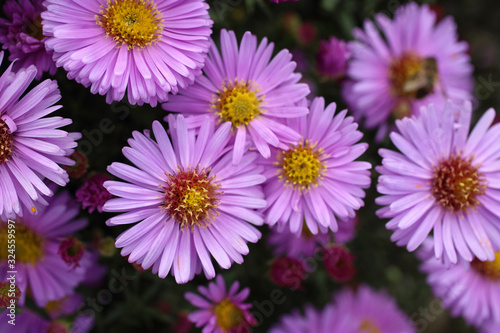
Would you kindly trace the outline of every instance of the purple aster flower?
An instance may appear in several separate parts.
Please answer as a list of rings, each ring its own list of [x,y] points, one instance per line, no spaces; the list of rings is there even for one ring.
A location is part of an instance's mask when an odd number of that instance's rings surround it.
[[[71,154],[76,146],[75,140],[80,138],[80,133],[68,133],[58,128],[72,123],[71,119],[56,117],[44,117],[62,107],[54,104],[61,98],[56,81],[46,80],[39,84],[26,94],[26,90],[33,80],[37,72],[36,66],[31,66],[12,73],[12,63],[0,78],[0,216],[13,217],[22,214],[22,206],[26,207],[28,211],[34,212],[34,202],[46,202],[41,195],[50,196],[54,193],[42,180],[46,178],[60,186],[64,186],[69,180],[67,173],[57,164],[70,165],[75,163],[66,156]],[[3,58],[3,52],[0,52],[0,64]]]
[[[189,292],[185,294],[185,298],[193,305],[199,308],[188,315],[188,319],[198,327],[203,327],[203,333],[241,333],[248,332],[250,327],[256,325],[256,320],[251,314],[249,310],[253,305],[244,302],[250,293],[249,288],[245,288],[239,291],[240,285],[236,280],[227,291],[223,277],[218,275],[215,281],[208,284],[208,288],[202,286],[198,287],[198,291],[202,296]]]
[[[326,306],[324,310],[319,311],[311,307],[306,307],[305,316],[300,315],[297,310],[290,315],[286,315],[282,318],[280,323],[274,326],[269,333],[307,333],[311,332],[322,333],[340,332],[345,333],[375,332],[386,333],[415,333],[416,329],[412,326],[411,322],[399,308],[394,300],[384,292],[377,292],[366,286],[360,286],[356,292],[346,289],[334,295],[334,302]]]
[[[332,236],[328,229],[323,233],[312,234],[305,224],[300,234],[292,233],[289,228],[285,228],[280,232],[278,227],[273,227],[269,236],[268,242],[273,248],[273,252],[275,256],[285,256],[295,258],[301,258],[313,256],[319,247],[326,245],[332,241]]]
[[[12,61],[17,60],[12,67],[15,72],[22,68],[26,68],[33,64],[38,70],[35,79],[40,80],[44,72],[49,72],[50,75],[54,75],[57,69],[50,52],[46,50],[44,43],[47,37],[43,36],[40,13],[46,9],[42,4],[43,0],[7,0],[3,6],[3,11],[7,19],[0,18],[0,41],[3,50],[8,49],[10,53],[9,60]]]
[[[97,173],[92,175],[87,178],[82,186],[77,190],[76,195],[76,201],[82,203],[82,208],[84,209],[88,208],[89,213],[92,213],[96,208],[99,213],[102,213],[102,208],[107,200],[111,199],[112,195],[104,188],[103,183],[112,178],[107,175]]]
[[[370,186],[370,163],[355,161],[369,146],[365,143],[356,143],[361,139],[362,135],[352,117],[346,117],[347,109],[335,115],[336,106],[333,102],[325,108],[324,98],[314,98],[310,108],[310,114],[296,119],[289,119],[287,123],[290,128],[301,134],[302,138],[298,144],[292,145],[286,150],[274,148],[271,159],[260,161],[265,169],[266,183],[264,190],[268,204],[266,208],[266,222],[272,226],[277,223],[282,226],[287,224],[292,232],[300,234],[304,224],[313,235],[324,231],[328,228],[334,231],[338,231],[337,218],[343,219],[354,218],[356,210],[363,206],[364,189]]]
[[[383,14],[375,15],[375,24],[369,20],[365,21],[364,30],[355,29],[353,33],[357,40],[350,45],[352,56],[347,72],[348,81],[343,88],[343,95],[356,119],[364,118],[366,127],[370,128],[379,127],[379,134],[386,136],[390,119],[399,119],[419,112],[420,106],[434,103],[439,111],[448,98],[456,102],[471,100],[473,85],[472,74],[473,70],[467,50],[467,43],[458,41],[456,26],[452,18],[448,17],[436,24],[436,14],[426,5],[420,6],[414,3],[399,7],[392,21]]]
[[[319,46],[316,56],[316,67],[319,74],[325,77],[336,79],[340,78],[345,74],[347,67],[347,62],[351,55],[347,43],[332,36],[329,40],[321,40]]]
[[[94,321],[93,316],[87,315],[77,315],[73,322],[66,319],[58,319],[50,321],[43,317],[39,314],[27,308],[23,308],[20,312],[16,313],[15,318],[15,325],[9,324],[7,321],[11,319],[6,315],[2,315],[0,318],[0,332],[19,333],[46,333],[86,333],[90,331],[94,325]]]
[[[333,235],[335,243],[341,244],[345,244],[348,243],[354,239],[356,235],[356,229],[358,224],[358,220],[357,215],[356,217],[347,219],[347,220],[343,222],[338,224],[338,230]]]
[[[383,149],[378,152],[383,157],[382,166],[376,169],[381,175],[378,182],[378,190],[383,196],[376,199],[376,203],[385,207],[377,211],[379,217],[392,219],[385,225],[389,230],[393,230],[392,240],[401,246],[406,245],[409,251],[415,250],[426,238],[432,232],[434,236],[434,249],[436,258],[442,258],[448,262],[456,263],[460,258],[470,262],[476,257],[483,261],[495,259],[492,245],[500,248],[500,226],[496,222],[500,217],[500,146],[495,144],[500,138],[500,123],[489,128],[495,116],[495,111],[491,109],[486,112],[468,136],[472,109],[470,102],[459,105],[448,103],[443,110],[438,110],[433,105],[421,108],[421,115],[396,121],[396,125],[400,133],[391,133],[390,137],[401,153]]]
[[[91,93],[105,95],[107,103],[121,100],[127,92],[130,104],[150,103],[153,107],[160,101],[165,101],[169,92],[176,93],[179,88],[187,88],[201,72],[209,45],[212,22],[209,17],[207,4],[202,0],[71,0],[62,2],[58,0],[46,0],[44,3],[48,10],[42,14],[43,33],[50,38],[45,42],[47,48],[54,51],[53,57],[57,66],[62,66],[68,73],[68,78],[73,79],[87,87],[91,86]]]
[[[162,105],[165,110],[183,113],[189,115],[209,115],[220,123],[230,122],[232,131],[227,135],[234,136],[233,163],[237,164],[241,159],[246,149],[255,147],[266,159],[271,155],[269,146],[281,147],[288,143],[294,143],[300,139],[300,135],[282,123],[283,118],[294,118],[308,114],[307,108],[296,104],[304,101],[309,91],[308,85],[298,82],[301,78],[300,74],[294,72],[296,65],[291,59],[292,55],[286,50],[282,50],[271,60],[274,45],[265,38],[258,45],[256,36],[246,31],[239,47],[234,31],[221,30],[221,53],[212,40],[202,77],[198,78],[193,86],[170,98],[169,102]],[[198,117],[186,120],[198,124],[203,118]]]
[[[163,278],[171,271],[178,283],[186,283],[203,269],[207,278],[214,278],[215,272],[211,257],[224,269],[228,269],[233,262],[243,263],[243,256],[249,252],[246,242],[256,242],[262,235],[253,225],[263,225],[262,216],[252,209],[264,208],[265,202],[260,184],[265,181],[261,167],[256,165],[257,153],[247,153],[238,166],[231,165],[230,147],[226,147],[229,138],[230,124],[226,122],[215,131],[215,121],[206,116],[197,136],[193,130],[188,130],[185,117],[170,115],[169,120],[172,144],[163,127],[157,120],[152,124],[156,141],[150,138],[148,130],[145,135],[135,132],[129,141],[130,147],[123,148],[123,154],[137,167],[115,162],[108,167],[108,172],[125,181],[106,181],[103,186],[112,194],[121,198],[110,199],[104,206],[104,211],[125,213],[108,219],[109,226],[138,223],[120,235],[116,241],[116,247],[123,248],[121,254],[128,257],[129,262],[136,262],[146,269],[153,266],[152,271]]]
[[[493,261],[481,261],[476,258],[471,262],[465,262],[448,265],[437,259],[433,256],[432,241],[430,237],[424,244],[423,249],[417,252],[419,257],[424,261],[420,268],[423,272],[427,274],[427,281],[433,291],[435,296],[441,299],[444,307],[449,308],[452,316],[463,316],[468,323],[480,327],[485,323],[492,322],[500,323],[500,308],[497,301],[500,297],[500,251],[496,252],[495,256]]]
[[[48,206],[37,207],[38,214],[26,214],[21,218],[15,219],[16,251],[16,283],[21,292],[20,305],[24,303],[28,288],[37,305],[42,307],[46,305],[48,301],[59,299],[71,293],[83,278],[87,267],[86,259],[82,259],[81,264],[75,267],[74,262],[67,262],[59,252],[61,242],[64,236],[69,235],[87,226],[87,219],[75,218],[79,213],[79,206],[65,191],[48,199]],[[5,281],[9,277],[7,264],[8,254],[7,249],[8,221],[0,221],[0,281]]]

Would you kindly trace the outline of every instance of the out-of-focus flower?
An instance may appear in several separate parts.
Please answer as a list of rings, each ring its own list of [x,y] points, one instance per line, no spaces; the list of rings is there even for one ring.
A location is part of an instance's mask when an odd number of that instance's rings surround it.
[[[334,295],[334,301],[326,306],[321,312],[311,307],[306,307],[305,316],[303,316],[297,311],[292,312],[292,314],[283,316],[278,324],[271,328],[270,333],[308,333],[312,332],[319,333],[329,333],[333,332],[352,333],[392,333],[396,332],[407,333],[415,333],[416,331],[411,322],[399,308],[394,300],[384,292],[376,292],[366,286],[361,286],[356,292],[346,289]]]
[[[70,235],[69,237],[63,238],[60,242],[58,252],[57,252],[66,263],[74,268],[79,267],[79,263],[83,256],[84,252],[84,247],[83,243],[74,237]]]
[[[24,214],[23,217],[15,220],[16,250],[16,283],[21,292],[20,305],[24,304],[28,288],[37,305],[43,307],[50,301],[59,299],[72,293],[74,289],[83,279],[87,265],[83,262],[79,267],[74,267],[74,262],[68,263],[58,254],[62,237],[72,234],[88,225],[86,219],[76,218],[79,212],[78,204],[65,191],[48,199],[48,206],[37,207],[38,214]],[[7,243],[8,245],[8,221],[0,221],[0,281],[5,281],[9,277]]]
[[[295,103],[304,102],[309,90],[307,85],[299,82],[301,75],[294,72],[296,65],[291,59],[292,55],[286,50],[282,50],[271,60],[274,45],[265,38],[258,44],[256,37],[249,32],[245,33],[239,46],[234,31],[221,30],[221,46],[222,56],[213,41],[203,70],[204,75],[197,79],[194,85],[188,89],[180,91],[178,95],[172,96],[169,102],[162,105],[165,110],[199,116],[187,118],[189,122],[200,123],[203,118],[198,115],[208,115],[219,123],[231,123],[231,130],[227,135],[234,138],[233,163],[238,164],[241,160],[244,152],[249,148],[254,148],[265,158],[270,158],[270,147],[283,147],[300,139],[300,135],[282,123],[285,118],[295,118],[308,114],[308,109]]]
[[[298,289],[301,287],[302,282],[306,279],[307,273],[305,267],[305,263],[300,259],[293,258],[289,257],[280,257],[273,260],[269,272],[270,277],[273,282],[278,285],[289,288]]]
[[[419,6],[415,2],[399,7],[392,21],[381,13],[375,16],[376,25],[367,19],[363,30],[356,28],[353,33],[357,40],[350,44],[351,58],[347,72],[348,81],[344,84],[343,95],[357,120],[364,118],[364,125],[368,128],[379,127],[379,136],[386,135],[393,119],[398,119],[418,113],[422,105],[435,104],[437,112],[441,110],[448,98],[457,103],[472,99],[473,85],[472,74],[473,70],[467,50],[468,46],[466,42],[458,42],[457,37],[456,26],[452,18],[448,17],[436,24],[436,14],[426,5]]]
[[[357,270],[354,264],[355,257],[348,249],[341,245],[333,244],[327,246],[322,249],[323,263],[326,270],[333,280],[338,282],[343,283],[350,281],[356,274]]]
[[[57,65],[63,67],[68,73],[68,78],[73,79],[87,87],[95,94],[106,95],[106,102],[120,101],[127,92],[130,104],[150,103],[153,107],[160,101],[166,101],[169,92],[176,93],[179,88],[187,88],[201,72],[209,45],[212,24],[208,12],[208,5],[202,0],[182,0],[178,1],[160,0],[70,0],[63,2],[56,0],[46,0],[44,3],[47,9],[42,15],[43,34],[49,37],[45,43],[46,47],[54,52],[53,57]]]
[[[239,282],[235,281],[227,291],[223,277],[219,275],[214,282],[209,283],[208,288],[201,286],[197,288],[202,296],[190,292],[186,293],[185,297],[190,303],[199,308],[188,315],[188,319],[194,323],[198,327],[203,327],[203,332],[208,333],[240,333],[249,332],[249,328],[255,325],[256,321],[249,311],[252,305],[244,302],[251,291],[247,287],[239,292]]]
[[[274,256],[285,256],[295,258],[301,258],[313,256],[317,248],[331,242],[332,236],[329,230],[324,233],[319,233],[315,235],[310,232],[306,225],[304,225],[300,234],[292,233],[289,228],[283,228],[282,232],[279,227],[273,227],[269,236],[268,241],[273,248]]]
[[[336,79],[343,77],[347,68],[347,62],[351,55],[347,43],[332,36],[329,40],[323,40],[320,42],[318,50],[316,54],[316,69],[321,76]]]
[[[224,269],[228,269],[234,262],[243,263],[243,256],[249,252],[247,242],[256,242],[262,235],[253,225],[263,225],[263,218],[254,209],[266,207],[260,184],[265,181],[261,166],[256,165],[257,153],[246,153],[238,166],[233,165],[227,144],[230,137],[231,125],[226,123],[215,129],[215,119],[205,116],[198,134],[188,129],[185,117],[170,115],[169,122],[171,141],[160,122],[153,122],[153,132],[157,141],[151,140],[149,130],[145,135],[135,132],[129,142],[130,147],[124,147],[123,154],[137,167],[115,162],[108,167],[108,172],[125,181],[108,181],[103,184],[109,192],[119,197],[108,200],[103,211],[124,213],[108,219],[107,225],[137,224],[120,235],[116,241],[116,246],[122,249],[121,254],[128,257],[129,262],[136,262],[146,269],[152,266],[152,272],[164,278],[170,271],[178,283],[186,283],[203,269],[207,278],[214,278],[215,272],[211,257]]]
[[[104,212],[102,209],[105,202],[112,198],[112,195],[104,188],[103,183],[106,181],[111,179],[111,177],[105,174],[97,173],[90,176],[85,180],[83,185],[77,190],[76,195],[76,201],[82,203],[82,208],[84,209],[88,208],[89,214],[96,210],[100,213]]]
[[[482,261],[492,260],[496,257],[492,247],[500,247],[500,229],[497,222],[500,217],[500,199],[498,192],[500,185],[500,146],[496,144],[500,137],[500,124],[490,128],[496,113],[492,108],[484,114],[469,135],[472,109],[470,102],[459,105],[448,103],[442,110],[431,106],[421,108],[421,115],[403,119],[396,122],[399,133],[393,132],[390,136],[392,141],[401,153],[381,148],[379,152],[383,158],[382,165],[376,169],[380,174],[377,190],[383,195],[376,199],[376,203],[385,206],[377,211],[378,216],[391,219],[385,226],[394,232],[391,239],[401,246],[406,246],[409,251],[415,250],[426,238],[432,232],[434,236],[434,250],[436,259],[442,258],[447,262],[455,263],[461,259],[470,262],[477,258]]]
[[[355,238],[356,234],[356,230],[358,223],[358,217],[356,216],[357,217],[346,219],[348,220],[343,221],[339,221],[338,226],[338,230],[333,235],[335,243],[344,244],[348,243]]]
[[[40,13],[46,9],[42,4],[43,0],[7,0],[3,6],[3,12],[6,18],[0,18],[0,44],[2,44],[2,49],[8,49],[10,53],[9,58],[10,62],[16,60],[13,66],[14,73],[22,68],[26,68],[33,64],[37,68],[36,79],[40,80],[44,72],[54,75],[57,69],[52,57],[52,53],[46,50],[44,42],[48,37],[43,36]]]
[[[304,45],[308,45],[312,43],[316,40],[317,34],[317,30],[314,24],[310,22],[304,22],[299,26],[296,37],[297,38],[299,43]]]
[[[63,166],[63,169],[66,170],[69,176],[74,179],[78,179],[82,177],[86,172],[88,168],[88,160],[86,156],[78,151],[79,150],[75,150],[69,157],[71,159],[75,161],[75,164],[71,166]]]
[[[346,219],[355,217],[355,211],[363,205],[364,189],[370,186],[370,163],[355,161],[369,146],[365,143],[356,143],[361,139],[362,135],[352,117],[346,117],[347,109],[335,115],[336,106],[333,102],[325,108],[324,98],[315,98],[310,106],[310,115],[295,119],[289,119],[287,124],[302,135],[301,141],[285,150],[281,149],[272,151],[272,157],[268,160],[261,158],[260,162],[264,166],[267,179],[264,190],[268,204],[265,210],[266,222],[270,225],[288,226],[292,232],[300,235],[303,225],[306,225],[313,235],[330,229],[334,232],[338,230],[337,218]]]
[[[447,265],[434,257],[431,237],[424,244],[423,248],[417,252],[419,257],[424,261],[420,267],[423,272],[427,274],[427,281],[433,291],[435,296],[441,299],[444,307],[448,308],[453,316],[463,316],[466,321],[470,324],[479,327],[488,322],[493,322],[500,323],[500,310],[497,301],[500,296],[500,251],[497,251],[493,261],[481,261],[476,258],[470,263],[461,263],[453,265]]]
[[[36,66],[21,69],[16,73],[12,73],[12,63],[0,78],[0,217],[13,218],[17,215],[21,215],[23,206],[30,212],[35,213],[35,202],[46,203],[44,196],[51,196],[54,192],[42,181],[46,178],[60,186],[65,186],[69,179],[68,175],[58,164],[73,165],[74,161],[66,157],[71,154],[76,146],[75,140],[82,136],[78,133],[68,133],[58,128],[71,124],[71,119],[56,117],[44,117],[62,107],[54,104],[61,98],[56,81],[46,80],[36,86],[27,93],[26,90],[33,80],[37,72]],[[3,52],[0,52],[0,64],[3,58]]]

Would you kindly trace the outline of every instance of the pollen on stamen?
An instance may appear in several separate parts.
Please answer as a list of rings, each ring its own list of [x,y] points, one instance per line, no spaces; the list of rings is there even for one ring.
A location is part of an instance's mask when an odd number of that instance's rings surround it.
[[[491,280],[496,281],[500,281],[500,251],[496,252],[494,261],[481,261],[476,258],[471,262],[471,268],[481,275]]]
[[[15,252],[17,262],[22,263],[29,263],[34,264],[40,261],[44,255],[44,250],[45,238],[41,235],[16,221],[16,230],[15,228],[16,242]],[[6,260],[8,256],[7,248],[8,239],[7,224],[3,222],[0,228],[0,260]]]
[[[1,119],[0,120],[0,165],[1,165],[9,160],[12,155],[13,145],[13,136],[11,133],[9,128],[5,122]]]
[[[126,44],[128,49],[132,49],[136,48],[140,49],[157,42],[161,38],[162,24],[163,20],[161,14],[157,9],[155,4],[152,0],[148,1],[144,0],[108,0],[105,7],[101,5],[100,15],[95,16],[96,23],[106,31],[106,36],[111,36],[118,46]]]
[[[316,145],[307,141],[304,143],[300,143],[297,145],[293,145],[288,151],[279,151],[276,162],[274,164],[279,166],[277,174],[280,180],[293,187],[301,191],[310,189],[312,185],[315,186],[318,184],[318,179],[322,179],[322,173],[326,170],[326,166],[322,163],[323,151],[321,148],[317,148]]]
[[[478,197],[484,195],[486,190],[486,181],[484,176],[478,171],[479,167],[472,164],[472,158],[466,159],[459,155],[455,155],[441,161],[439,165],[434,168],[433,172],[432,189],[432,193],[438,203],[445,209],[451,212],[467,212],[472,208],[476,207],[480,204]]]
[[[165,194],[162,207],[175,221],[179,223],[181,230],[189,228],[192,232],[195,226],[202,227],[207,227],[215,220],[219,213],[216,209],[220,201],[220,196],[222,193],[219,189],[221,185],[215,181],[215,176],[208,176],[209,170],[194,168],[189,168],[186,170],[179,170],[173,175],[168,174],[167,186],[161,186]]]
[[[220,118],[220,122],[230,121],[232,124],[232,130],[236,129],[242,125],[247,125],[256,117],[263,113],[261,109],[263,98],[256,95],[260,89],[255,84],[235,79],[234,82],[228,82],[224,83],[222,88],[213,97],[211,108]]]

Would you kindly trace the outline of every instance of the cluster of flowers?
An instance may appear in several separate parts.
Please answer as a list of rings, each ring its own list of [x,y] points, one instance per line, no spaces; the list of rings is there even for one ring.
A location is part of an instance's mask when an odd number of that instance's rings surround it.
[[[370,163],[357,160],[368,148],[355,121],[362,121],[366,128],[377,128],[379,140],[388,134],[399,152],[381,148],[382,166],[378,166],[379,217],[391,219],[386,225],[396,243],[414,251],[425,242],[430,250],[422,255],[429,282],[450,308],[476,326],[500,325],[500,312],[493,295],[500,295],[499,255],[500,241],[500,150],[500,125],[491,126],[496,112],[488,110],[469,135],[471,113],[472,68],[465,43],[457,40],[455,24],[450,17],[438,22],[430,8],[412,3],[398,9],[393,20],[381,14],[354,31],[355,41],[348,44],[333,39],[320,45],[318,70],[333,78],[342,80],[343,94],[354,117],[317,97],[306,100],[309,90],[286,49],[273,56],[274,44],[246,32],[239,43],[233,31],[220,31],[220,47],[210,38],[212,22],[203,0],[47,0],[21,1],[9,0],[3,8],[9,20],[0,20],[0,41],[13,62],[0,78],[0,197],[2,282],[7,278],[7,219],[16,220],[20,285],[20,306],[28,293],[40,307],[69,297],[95,262],[85,246],[72,235],[87,224],[78,218],[74,201],[65,192],[54,195],[54,184],[64,186],[69,182],[68,167],[75,164],[73,152],[80,135],[59,130],[72,120],[46,116],[60,108],[53,105],[61,98],[55,81],[45,80],[23,96],[29,84],[44,71],[53,74],[56,67],[63,67],[69,77],[105,97],[108,103],[126,98],[132,104],[160,104],[167,112],[168,130],[157,120],[149,131],[133,133],[122,153],[133,165],[113,162],[107,170],[120,181],[101,175],[88,180],[76,197],[88,209],[117,213],[106,222],[108,226],[133,225],[115,240],[123,256],[164,279],[170,273],[178,283],[186,283],[202,272],[210,280],[217,275],[212,259],[225,270],[235,262],[241,264],[249,250],[247,243],[256,243],[262,236],[256,226],[268,224],[276,234],[270,239],[277,253],[296,260],[316,250],[317,243],[328,244],[348,225],[353,225],[371,181]],[[362,286],[357,294],[342,291],[322,313],[308,308],[305,318],[286,318],[274,332],[307,332],[312,326],[327,332],[333,324],[348,325],[338,331],[414,332],[389,299]],[[250,291],[234,284],[227,293],[221,276],[208,288],[199,288],[205,299],[190,293],[185,297],[201,310],[188,317],[209,332],[236,332],[256,324],[244,301]],[[352,307],[352,316],[334,320],[343,308]],[[27,321],[53,325],[26,311]],[[340,280],[349,280],[354,268],[350,268],[338,275]],[[466,293],[441,286],[452,281],[453,288],[470,287]],[[353,259],[342,250],[334,262]],[[394,311],[376,314],[385,304]]]

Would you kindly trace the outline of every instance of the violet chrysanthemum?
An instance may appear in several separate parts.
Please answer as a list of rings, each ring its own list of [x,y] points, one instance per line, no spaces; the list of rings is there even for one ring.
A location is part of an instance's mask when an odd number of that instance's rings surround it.
[[[48,10],[42,14],[43,33],[49,37],[45,44],[48,49],[54,51],[53,57],[57,65],[63,67],[68,72],[68,76],[87,87],[91,86],[91,93],[105,95],[108,103],[121,100],[127,92],[130,104],[149,103],[154,106],[160,101],[165,101],[169,92],[176,93],[179,88],[187,88],[201,72],[209,45],[212,23],[208,14],[208,5],[202,0],[71,0],[62,2],[58,0],[46,0],[44,3]]]
[[[91,213],[95,210],[102,214],[102,208],[106,201],[108,201],[113,196],[104,188],[103,183],[106,181],[111,179],[108,175],[97,173],[90,176],[85,180],[83,185],[77,190],[76,194],[76,201],[82,203],[82,209],[88,209],[89,213]]]
[[[346,289],[334,295],[334,301],[326,306],[321,312],[311,307],[306,307],[305,316],[301,316],[297,310],[290,315],[286,315],[282,318],[280,323],[274,326],[269,333],[307,333],[311,332],[320,333],[329,333],[333,332],[350,333],[370,332],[385,333],[415,333],[416,331],[411,322],[398,307],[395,301],[390,296],[383,292],[377,292],[366,286],[360,286],[356,292]]]
[[[500,148],[496,143],[500,137],[500,123],[489,128],[495,116],[495,111],[491,109],[486,112],[468,136],[472,109],[470,102],[459,105],[448,103],[441,111],[432,106],[421,108],[421,115],[397,121],[396,125],[400,133],[391,133],[390,137],[401,153],[381,148],[379,152],[383,158],[382,166],[376,169],[381,174],[377,189],[383,195],[375,200],[384,207],[377,211],[379,217],[392,219],[387,223],[386,228],[394,231],[391,239],[401,246],[406,245],[409,251],[415,250],[432,231],[434,238],[434,249],[436,258],[443,258],[448,262],[456,263],[460,258],[470,262],[476,257],[483,261],[495,259],[492,246],[500,247],[500,226],[496,222],[500,217],[500,197],[498,193],[500,186]]]
[[[68,133],[58,128],[71,124],[71,119],[56,117],[44,117],[62,107],[54,104],[61,98],[56,81],[46,80],[36,86],[27,93],[26,90],[33,80],[37,72],[35,65],[12,73],[12,63],[0,78],[0,216],[11,217],[22,214],[22,206],[26,207],[28,211],[34,211],[34,202],[45,202],[43,196],[49,196],[54,194],[43,181],[45,177],[60,186],[64,186],[69,180],[67,173],[57,164],[71,165],[75,162],[67,157],[77,145],[75,140],[81,137],[79,133]],[[3,58],[3,52],[0,52],[0,64]]]
[[[73,292],[74,289],[84,277],[88,259],[81,259],[80,263],[70,260],[60,250],[65,236],[70,235],[86,226],[87,220],[80,218],[76,218],[79,212],[78,204],[65,191],[54,196],[48,200],[48,206],[37,207],[38,214],[24,214],[22,218],[14,219],[14,223],[6,221],[0,221],[0,281],[4,281],[10,276],[7,271],[16,270],[16,284],[21,291],[20,306],[24,303],[28,290],[38,306],[44,307],[49,301],[59,299]],[[8,262],[8,231],[13,227],[8,227],[9,224],[15,225],[15,248],[16,260],[14,267],[10,266],[13,262]],[[69,252],[78,252],[76,248]]]
[[[37,80],[41,79],[44,72],[54,75],[57,69],[50,52],[45,49],[44,41],[48,38],[43,35],[40,14],[46,9],[42,4],[43,0],[7,0],[3,6],[3,11],[6,18],[0,18],[0,44],[2,44],[2,49],[8,49],[10,53],[9,58],[10,62],[16,60],[13,66],[15,72],[22,68],[26,68],[33,64],[38,70],[36,77]]]
[[[163,278],[171,271],[178,283],[186,283],[203,269],[207,278],[214,278],[215,272],[211,259],[211,255],[222,268],[228,269],[233,262],[243,263],[243,256],[249,252],[246,242],[256,242],[262,235],[252,224],[263,225],[263,218],[252,209],[265,207],[265,202],[260,185],[265,179],[255,161],[259,154],[247,153],[237,167],[230,163],[230,146],[226,150],[231,125],[227,123],[215,130],[215,121],[206,116],[197,136],[187,128],[186,121],[183,116],[169,116],[169,123],[173,146],[160,122],[153,122],[153,131],[156,141],[151,139],[148,131],[144,135],[138,132],[133,133],[134,138],[129,140],[130,147],[124,147],[123,154],[137,167],[115,162],[108,167],[109,172],[125,181],[106,181],[103,186],[112,194],[121,198],[110,199],[104,206],[104,211],[125,213],[108,219],[107,224],[111,226],[138,223],[120,235],[116,241],[116,247],[123,248],[121,254],[128,257],[129,262],[136,262],[146,269],[153,266],[153,271]]]
[[[234,32],[222,30],[220,35],[221,43],[221,53],[212,40],[202,77],[198,78],[193,86],[170,98],[169,102],[162,105],[165,110],[179,112],[188,115],[209,115],[220,123],[229,122],[232,127],[229,135],[234,136],[233,163],[237,164],[241,159],[248,146],[254,147],[267,159],[270,155],[270,146],[279,147],[289,143],[295,143],[301,136],[281,123],[284,118],[294,118],[308,114],[307,108],[296,104],[305,100],[309,90],[306,84],[297,82],[302,78],[300,74],[294,72],[296,65],[291,59],[292,55],[286,50],[281,51],[271,60],[274,45],[265,38],[258,45],[256,37],[249,32],[245,33],[239,46]],[[188,119],[188,121],[196,123],[204,118]]]
[[[364,189],[370,186],[370,164],[366,162],[353,161],[365,152],[368,146],[366,143],[356,143],[361,139],[362,135],[352,117],[346,117],[347,109],[335,115],[336,106],[333,102],[325,108],[324,98],[315,98],[310,107],[310,114],[296,119],[289,119],[287,123],[290,128],[301,134],[302,138],[298,144],[292,145],[286,150],[278,149],[273,150],[271,159],[260,159],[264,166],[267,179],[264,190],[268,204],[266,208],[266,222],[272,226],[277,223],[282,226],[287,224],[292,232],[300,235],[304,222],[312,234],[323,232],[328,228],[334,231],[338,231],[337,218],[343,219],[354,218],[356,210],[363,206]]]
[[[471,99],[473,86],[472,74],[473,70],[467,50],[468,46],[466,42],[458,41],[456,26],[452,18],[448,16],[436,24],[436,14],[426,5],[420,6],[414,3],[399,7],[392,21],[383,14],[376,14],[375,19],[376,25],[368,19],[364,25],[364,30],[355,29],[353,33],[357,40],[350,45],[352,56],[347,72],[348,81],[344,86],[343,95],[357,120],[363,117],[365,126],[369,128],[380,127],[381,135],[387,135],[388,122],[391,117],[396,119],[419,113],[420,106],[434,103],[439,110],[448,98],[459,103]]]
[[[500,297],[500,251],[497,251],[493,261],[481,261],[476,258],[470,263],[466,262],[452,265],[447,265],[433,256],[431,237],[424,244],[423,249],[417,252],[420,258],[424,261],[420,267],[423,272],[427,274],[427,281],[433,291],[435,296],[441,299],[443,306],[450,309],[452,316],[463,316],[468,323],[479,327],[486,323],[493,322],[500,323],[500,308],[497,301]]]
[[[273,227],[269,236],[268,242],[273,249],[273,254],[276,256],[285,256],[295,258],[301,258],[313,256],[318,248],[326,245],[332,241],[332,235],[328,230],[324,233],[319,233],[315,235],[310,232],[307,226],[303,226],[302,230],[300,234],[292,233],[288,227],[281,231],[280,232],[278,227]]]
[[[198,290],[202,296],[190,292],[186,293],[185,298],[193,305],[199,308],[188,315],[188,319],[198,327],[203,327],[203,333],[232,333],[249,332],[249,328],[256,324],[256,320],[249,311],[252,305],[244,302],[250,293],[249,288],[245,288],[240,291],[240,284],[236,280],[227,291],[223,277],[218,275],[215,281],[210,283],[208,287],[199,286]]]

